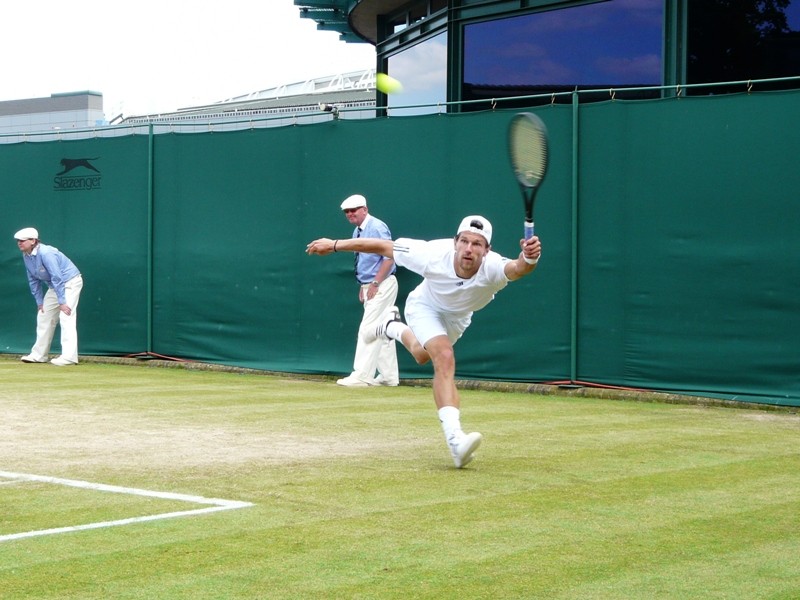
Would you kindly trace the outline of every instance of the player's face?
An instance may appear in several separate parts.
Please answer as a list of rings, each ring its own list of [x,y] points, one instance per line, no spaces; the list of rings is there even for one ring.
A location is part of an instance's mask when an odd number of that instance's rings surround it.
[[[489,250],[489,246],[484,237],[478,234],[467,232],[463,232],[456,237],[455,244],[455,267],[457,275],[461,277],[468,278],[474,276],[480,268],[483,259]]]

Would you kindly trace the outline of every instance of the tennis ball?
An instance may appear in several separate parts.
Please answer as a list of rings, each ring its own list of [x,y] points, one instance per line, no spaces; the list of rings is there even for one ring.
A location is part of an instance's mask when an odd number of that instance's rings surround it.
[[[385,94],[393,94],[403,92],[403,86],[401,82],[385,73],[376,73],[376,88],[381,92]]]

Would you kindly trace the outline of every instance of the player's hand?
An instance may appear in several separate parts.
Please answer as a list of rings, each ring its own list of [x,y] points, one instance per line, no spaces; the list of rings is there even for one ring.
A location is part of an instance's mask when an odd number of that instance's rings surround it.
[[[334,241],[327,238],[320,238],[308,244],[305,252],[310,255],[316,254],[319,255],[326,255],[332,253],[334,250]]]
[[[533,237],[527,240],[524,239],[520,240],[520,244],[523,257],[529,260],[538,260],[541,255],[541,243],[538,237],[534,235]]]

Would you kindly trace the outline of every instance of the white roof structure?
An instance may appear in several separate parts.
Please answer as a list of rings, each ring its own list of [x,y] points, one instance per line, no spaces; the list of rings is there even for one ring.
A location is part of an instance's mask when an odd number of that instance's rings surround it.
[[[121,121],[121,125],[168,125],[173,129],[182,131],[214,129],[219,130],[285,125],[289,122],[312,122],[340,118],[374,118],[376,103],[375,69],[369,70],[338,74],[281,85],[230,98],[209,104],[178,109],[172,112],[128,117]]]
[[[316,94],[349,90],[375,90],[375,69],[368,70],[328,76],[274,87],[244,95],[223,100],[214,104],[234,103],[254,100],[273,99],[290,96],[295,96],[307,94]]]

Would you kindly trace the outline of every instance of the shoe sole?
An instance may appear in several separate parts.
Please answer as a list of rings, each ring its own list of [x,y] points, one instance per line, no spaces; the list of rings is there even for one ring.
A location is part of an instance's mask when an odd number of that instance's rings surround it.
[[[369,387],[369,384],[365,383],[341,383],[337,380],[336,384],[343,387],[354,387],[358,388],[363,387]]]

